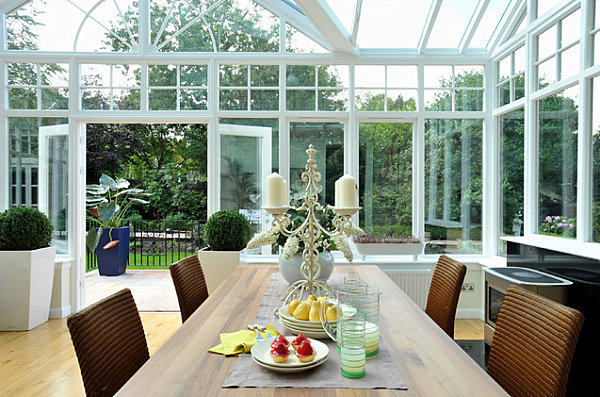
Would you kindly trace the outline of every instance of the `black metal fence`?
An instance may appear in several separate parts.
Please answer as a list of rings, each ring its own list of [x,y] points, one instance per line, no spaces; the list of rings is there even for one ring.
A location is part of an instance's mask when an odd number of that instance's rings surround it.
[[[167,266],[179,260],[196,253],[198,249],[205,247],[202,238],[205,221],[197,220],[131,220],[123,223],[123,225],[130,225],[129,266],[138,266],[150,268],[161,266]],[[86,257],[86,269],[91,270],[97,268],[96,254],[88,249]],[[93,223],[88,222],[87,228],[95,227]]]

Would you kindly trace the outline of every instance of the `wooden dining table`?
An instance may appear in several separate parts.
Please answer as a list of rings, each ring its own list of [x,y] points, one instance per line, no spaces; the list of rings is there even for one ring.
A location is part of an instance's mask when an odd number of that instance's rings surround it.
[[[237,358],[208,353],[207,349],[220,343],[219,334],[242,329],[255,318],[272,273],[279,271],[277,265],[240,265],[222,284],[120,390],[117,396],[248,396],[410,396],[507,396],[502,388],[489,376],[382,271],[375,265],[336,266],[336,272],[347,273],[353,269],[366,283],[381,289],[380,343],[384,343],[390,352],[408,390],[370,389],[267,388],[222,388],[222,384],[236,362]]]

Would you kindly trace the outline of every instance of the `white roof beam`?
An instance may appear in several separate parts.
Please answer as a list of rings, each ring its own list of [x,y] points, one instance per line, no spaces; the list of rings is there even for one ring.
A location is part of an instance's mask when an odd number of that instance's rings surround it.
[[[426,47],[438,14],[442,4],[442,0],[433,0],[431,4],[427,18],[419,41],[417,49],[420,54],[424,53]]]
[[[330,49],[331,45],[325,40],[305,15],[280,0],[253,0],[258,4],[283,19],[288,23],[293,26],[308,37],[324,47]]]
[[[361,12],[363,0],[356,0],[355,2],[355,6],[353,18],[352,28],[351,45],[356,46],[358,30],[359,29],[359,25]]]
[[[460,53],[464,53],[469,46],[489,4],[490,0],[479,0],[476,8],[463,35],[463,36],[459,45],[459,49]]]
[[[500,43],[502,38],[510,27],[511,29],[522,12],[526,12],[526,2],[522,0],[512,0],[513,6],[511,9],[507,11],[501,21],[499,21],[499,25],[502,24],[501,26],[497,26],[490,39],[487,45],[490,55]],[[518,26],[514,26],[515,29]]]
[[[321,35],[329,44],[329,46],[333,51],[357,55],[358,52],[355,46],[352,45],[350,35],[331,9],[324,0],[296,0],[296,3],[306,16],[310,22],[314,25]]]

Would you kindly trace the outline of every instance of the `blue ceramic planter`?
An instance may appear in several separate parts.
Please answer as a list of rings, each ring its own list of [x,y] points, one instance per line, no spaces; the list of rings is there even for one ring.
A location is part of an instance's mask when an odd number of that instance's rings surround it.
[[[110,276],[114,276],[122,274],[126,271],[126,267],[128,263],[130,232],[130,227],[120,227],[122,228],[104,229],[98,245],[96,251],[99,273],[101,275]],[[108,237],[110,231],[113,240],[120,240],[117,245],[106,250],[102,248],[112,240]]]

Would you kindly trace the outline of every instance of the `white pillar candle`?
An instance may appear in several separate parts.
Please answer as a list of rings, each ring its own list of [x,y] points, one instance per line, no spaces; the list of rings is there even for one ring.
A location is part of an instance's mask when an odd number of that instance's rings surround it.
[[[287,195],[287,183],[282,176],[277,173],[273,173],[268,175],[266,180],[267,186],[267,194],[266,205],[269,207],[280,207],[284,206],[288,204]]]
[[[343,207],[356,207],[356,180],[352,175],[345,174],[338,180],[339,184],[337,185],[339,192],[337,195],[339,200],[336,206]]]
[[[339,192],[340,194],[339,185],[339,178],[335,183],[335,207],[339,207],[340,205]]]

